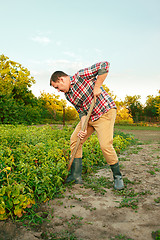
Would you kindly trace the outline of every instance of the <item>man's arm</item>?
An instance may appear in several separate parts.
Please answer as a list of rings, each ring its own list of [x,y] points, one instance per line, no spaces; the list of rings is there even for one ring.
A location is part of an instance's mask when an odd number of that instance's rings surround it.
[[[94,100],[96,103],[96,97],[97,97],[101,94],[102,90],[100,88],[102,85],[104,81],[108,74],[108,72],[101,75],[98,75],[97,78],[97,80],[96,80],[93,92],[94,96]]]
[[[83,77],[84,79],[88,79],[88,80],[92,79],[97,76],[100,75],[104,75],[102,74],[108,73],[110,65],[110,63],[106,61],[104,62],[100,62],[95,64],[90,67],[82,69],[81,70],[77,72],[77,76]]]
[[[83,131],[80,130],[77,136],[81,139],[83,139],[87,134],[87,127],[86,125],[86,129]],[[85,121],[86,117],[87,116],[82,116],[81,119],[81,129]]]
[[[104,81],[107,76],[109,70],[109,66],[110,66],[109,62],[102,62],[95,64],[88,68],[83,69],[78,72],[79,77],[80,76],[83,76],[83,78],[89,78],[94,76],[94,77],[98,76],[97,77],[95,84],[94,91],[93,91],[95,103],[96,101],[96,97],[100,95],[102,91],[101,91],[100,87],[101,87]],[[87,134],[87,127],[85,131],[80,131],[77,136],[81,139],[83,139]],[[86,117],[85,113],[81,112],[79,115],[81,120],[81,128],[83,125]]]
[[[101,94],[102,90],[100,88],[102,85],[104,81],[108,74],[108,72],[101,75],[98,75],[97,78],[97,80],[96,80],[93,92],[94,96],[94,102],[96,102],[96,97],[97,97]],[[77,136],[81,139],[83,139],[87,134],[87,126],[86,129],[83,131],[80,130]],[[85,121],[86,117],[84,114],[81,118],[81,129]]]

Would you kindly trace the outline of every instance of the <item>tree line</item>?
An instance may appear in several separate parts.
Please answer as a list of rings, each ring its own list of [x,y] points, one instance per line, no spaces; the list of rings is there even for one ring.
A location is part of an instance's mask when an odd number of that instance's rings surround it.
[[[11,60],[6,56],[0,54],[0,123],[5,124],[35,124],[50,123],[74,120],[78,120],[78,115],[76,111],[73,107],[67,105],[66,100],[62,100],[59,95],[51,94],[43,92],[41,94],[39,97],[35,97],[30,88],[35,83],[35,79],[31,75],[29,70],[18,63]],[[157,94],[157,96],[148,96],[144,107],[140,102],[140,95],[130,96],[126,96],[124,101],[117,101],[115,96],[104,84],[103,86],[105,89],[114,99],[117,105],[118,110],[117,113],[117,121],[127,121],[131,123],[141,121],[160,121],[160,90]]]

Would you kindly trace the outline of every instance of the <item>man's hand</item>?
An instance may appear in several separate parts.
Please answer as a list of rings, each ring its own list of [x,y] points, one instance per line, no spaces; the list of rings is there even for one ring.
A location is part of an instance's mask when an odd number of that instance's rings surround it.
[[[87,130],[83,131],[81,129],[77,135],[81,140],[85,137],[87,136]]]
[[[99,88],[101,87],[95,86],[93,91],[94,97],[94,102],[96,102],[96,98],[101,94],[102,90]]]

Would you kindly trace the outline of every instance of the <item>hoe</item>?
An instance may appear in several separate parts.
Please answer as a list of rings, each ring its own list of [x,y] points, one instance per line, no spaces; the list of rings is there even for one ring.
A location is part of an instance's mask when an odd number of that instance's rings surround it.
[[[74,158],[79,146],[80,142],[80,138],[78,138],[76,145],[71,156],[68,166],[68,173],[72,165]],[[83,131],[84,131],[87,125],[91,114],[94,106],[95,101],[94,103],[94,99],[93,99],[89,110],[86,117],[85,121],[81,129]]]

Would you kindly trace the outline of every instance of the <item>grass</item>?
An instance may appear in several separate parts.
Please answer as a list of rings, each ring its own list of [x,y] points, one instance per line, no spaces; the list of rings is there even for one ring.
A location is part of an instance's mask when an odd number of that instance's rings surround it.
[[[132,239],[120,234],[121,235],[118,235],[114,237],[113,237],[109,240],[119,240],[117,239],[121,240],[119,239],[126,240],[134,240]]]
[[[149,130],[156,131],[160,131],[160,127],[156,127],[152,126],[154,127],[150,126],[136,126],[128,125],[130,126],[126,125],[115,125],[115,129],[130,130]]]
[[[123,190],[117,191],[113,189],[114,194],[122,197],[122,199],[119,205],[119,208],[125,207],[129,207],[133,209],[137,209],[138,207],[139,199],[140,199],[145,195],[149,195],[153,194],[149,191],[135,192],[133,188],[131,187],[130,186],[135,186],[133,185],[138,184],[140,183],[135,181],[131,181],[127,178],[122,179],[124,180],[125,187]],[[112,181],[108,178],[102,176],[98,178],[99,177],[93,176],[88,176],[84,178],[84,187],[86,188],[90,188],[96,193],[103,195],[107,192],[106,189],[114,188],[113,187],[113,181]],[[96,209],[92,209],[90,210],[94,210]],[[88,209],[90,209],[89,206]],[[129,187],[128,185],[129,184]]]
[[[41,234],[42,239],[47,240],[78,240],[78,239],[75,235],[75,234],[70,231],[66,230],[63,231],[54,233],[50,233],[44,232]]]
[[[159,197],[156,199],[153,200],[157,203],[160,203],[160,197]]]
[[[107,191],[103,188],[109,188],[113,187],[113,183],[108,179],[107,178],[102,176],[102,177],[99,178],[91,176],[88,176],[84,178],[85,182],[84,183],[84,187],[86,188],[90,188],[96,193],[101,193],[99,194],[104,195]]]
[[[152,175],[155,175],[155,172],[152,170],[151,170],[146,171]]]
[[[137,209],[138,207],[138,198],[134,198],[133,196],[132,198],[128,197],[130,198],[124,198],[120,203],[119,208],[124,207],[131,207],[133,209]]]
[[[49,214],[49,212],[40,212],[39,214],[38,209],[40,205],[39,204],[35,204],[37,205],[34,205],[30,208],[26,209],[26,214],[21,217],[23,218],[19,219],[17,218],[19,217],[16,217],[15,222],[22,222],[23,224],[23,226],[28,226],[26,227],[34,228],[38,227],[44,223],[45,222],[49,222],[49,220],[47,218]]]
[[[76,231],[74,230],[82,226],[82,223],[83,217],[72,214],[71,218],[69,219],[64,219],[61,217],[56,216],[64,221],[63,222],[59,231],[54,232],[50,233],[52,232],[46,231],[42,232],[41,237],[42,239],[47,240],[76,240],[80,239],[76,237],[74,232]],[[54,227],[53,230],[54,231]]]
[[[160,240],[160,230],[156,230],[158,231],[152,232],[152,238],[155,240]]]

